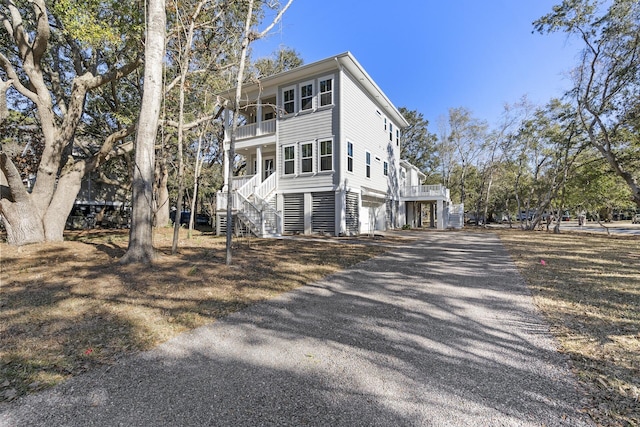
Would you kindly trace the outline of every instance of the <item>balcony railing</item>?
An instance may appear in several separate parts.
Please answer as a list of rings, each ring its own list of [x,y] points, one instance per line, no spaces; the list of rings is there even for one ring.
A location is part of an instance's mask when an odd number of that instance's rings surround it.
[[[236,137],[237,140],[250,138],[263,135],[271,134],[275,133],[276,129],[276,119],[269,119],[261,122],[259,127],[258,123],[254,123],[238,127]]]
[[[439,197],[448,198],[449,194],[449,190],[441,185],[418,185],[416,186],[408,186],[401,188],[401,197]]]

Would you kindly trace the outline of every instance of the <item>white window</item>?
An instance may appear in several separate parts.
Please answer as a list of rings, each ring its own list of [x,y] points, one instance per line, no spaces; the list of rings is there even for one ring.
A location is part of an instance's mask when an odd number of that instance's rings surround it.
[[[347,144],[347,169],[349,172],[353,172],[353,145],[350,141]]]
[[[333,170],[332,153],[332,140],[325,140],[319,142],[320,150],[320,171],[329,171]]]
[[[304,143],[300,145],[301,151],[301,173],[309,173],[313,172],[313,143],[309,142],[310,143]]]
[[[399,131],[400,130],[396,129],[396,145],[399,146],[399,140],[400,136]]]
[[[367,151],[366,153],[365,151],[366,163],[366,177],[369,178],[371,177],[371,153]]]
[[[283,107],[286,113],[289,114],[294,113],[295,109],[295,88],[287,88],[283,90]]]
[[[387,119],[385,116],[384,121],[384,129],[386,132],[387,128]]]
[[[393,141],[393,125],[394,124],[390,123],[389,128],[389,140],[392,141]]]
[[[384,176],[388,176],[388,162],[386,161],[384,161],[383,166],[383,172]]]
[[[320,80],[319,86],[320,86],[319,90],[320,98],[320,106],[324,106],[333,104],[333,100],[332,93],[333,89],[332,80],[334,79],[328,78],[329,79]]]
[[[310,110],[313,108],[313,83],[306,83],[300,86],[300,91],[301,101],[301,105],[300,109],[303,111]]]
[[[284,175],[291,175],[295,174],[295,146],[290,146],[283,147],[284,161]]]

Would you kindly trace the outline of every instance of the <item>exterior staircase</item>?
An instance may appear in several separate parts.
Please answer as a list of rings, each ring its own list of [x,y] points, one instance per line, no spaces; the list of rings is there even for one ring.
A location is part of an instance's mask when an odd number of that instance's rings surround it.
[[[281,214],[275,208],[272,203],[274,201],[276,184],[276,175],[272,174],[260,184],[258,175],[254,176],[235,191],[235,204],[237,217],[250,232],[259,237],[277,237],[281,235],[282,225],[282,221]]]

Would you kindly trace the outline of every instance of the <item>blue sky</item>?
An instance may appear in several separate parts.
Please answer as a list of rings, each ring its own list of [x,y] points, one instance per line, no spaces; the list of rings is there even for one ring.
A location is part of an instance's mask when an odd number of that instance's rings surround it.
[[[577,63],[579,43],[569,40],[565,34],[541,35],[533,32],[532,21],[551,11],[561,0],[414,0],[394,1],[370,0],[363,2],[344,0],[295,0],[270,37],[254,44],[255,55],[269,54],[282,45],[296,49],[307,64],[346,51],[351,52],[397,107],[403,106],[421,112],[430,121],[430,132],[437,132],[437,118],[446,116],[450,107],[468,107],[475,117],[488,121],[491,126],[497,123],[505,103],[515,103],[525,94],[531,102],[542,105],[552,98],[561,96],[570,85],[567,74]]]

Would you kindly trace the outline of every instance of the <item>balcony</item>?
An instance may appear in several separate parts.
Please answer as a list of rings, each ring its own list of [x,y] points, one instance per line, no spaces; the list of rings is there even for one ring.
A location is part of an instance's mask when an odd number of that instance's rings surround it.
[[[246,125],[238,127],[236,136],[236,140],[242,140],[266,135],[275,134],[276,130],[276,119],[269,119],[271,120],[266,120],[259,123],[253,123]],[[227,134],[227,139],[229,139],[231,135]]]
[[[449,200],[449,189],[448,189],[441,185],[418,185],[414,186],[405,186],[400,189],[400,194],[401,198],[417,200],[424,199],[440,199]]]

